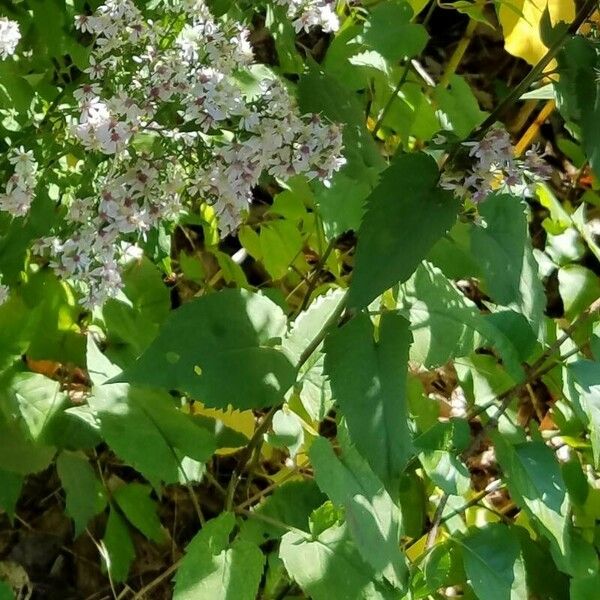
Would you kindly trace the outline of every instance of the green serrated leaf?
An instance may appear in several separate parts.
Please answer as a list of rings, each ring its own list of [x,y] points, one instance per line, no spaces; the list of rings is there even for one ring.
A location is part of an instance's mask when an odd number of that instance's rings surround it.
[[[135,557],[135,549],[129,533],[126,522],[119,514],[115,508],[111,506],[104,537],[102,541],[104,551],[102,556],[105,567],[110,574],[113,581],[118,583],[126,580],[128,575],[130,566]]]
[[[600,297],[600,282],[596,273],[585,267],[577,264],[572,264],[560,268],[558,272],[559,291],[564,305],[565,317],[570,320],[574,318],[582,312],[594,301]]]
[[[58,457],[56,464],[61,483],[66,493],[66,512],[74,520],[76,537],[84,531],[90,519],[104,510],[107,504],[107,500],[102,485],[96,476],[87,459],[82,455],[71,452],[63,451]]]
[[[272,421],[272,428],[273,432],[267,436],[268,442],[276,447],[283,447],[287,448],[292,458],[295,457],[304,442],[304,431],[301,420],[295,413],[288,409],[276,411]]]
[[[447,86],[438,85],[433,92],[433,97],[437,109],[436,113],[444,130],[452,131],[461,139],[465,138],[478,126],[483,122],[487,113],[480,110],[479,104],[470,87],[463,77],[455,74],[451,76]]]
[[[276,220],[268,223],[261,227],[259,237],[262,261],[268,273],[275,280],[283,278],[288,272],[290,268],[301,254],[303,243],[302,237],[298,228],[293,222],[284,220]]]
[[[283,350],[294,364],[298,362],[303,353],[311,344],[323,328],[323,324],[329,320],[338,310],[345,298],[345,292],[339,288],[328,292],[312,301],[308,308],[299,314],[291,325],[283,340],[282,345]]]
[[[408,361],[408,351],[411,339],[407,321],[395,313],[385,313],[381,318],[376,343],[374,326],[366,314],[359,315],[326,338],[325,348],[325,367],[331,383],[333,393],[346,419],[351,438],[357,449],[367,461],[389,490],[397,486],[400,477],[412,454],[411,434],[408,425],[408,414],[406,397]]]
[[[287,482],[279,487],[252,511],[257,514],[276,520],[304,531],[309,531],[309,517],[313,511],[319,507],[326,499],[313,480]],[[284,534],[285,530],[263,521],[258,518],[254,519],[250,518],[242,523],[240,530],[241,537],[258,545],[272,539],[278,539]]]
[[[34,373],[19,373],[11,383],[11,390],[30,437],[34,440],[42,439],[45,430],[52,418],[60,409],[66,401],[66,396],[60,389],[59,383],[42,375]]]
[[[564,481],[556,458],[552,450],[542,442],[537,441],[524,443],[511,446],[498,432],[492,433],[498,461],[503,471],[504,478],[513,500],[537,523],[544,534],[559,550],[563,555],[565,551],[566,521],[569,508],[569,502]]]
[[[159,543],[164,542],[166,538],[165,532],[158,517],[156,512],[157,506],[156,502],[149,497],[152,490],[150,486],[137,483],[131,483],[118,488],[113,495],[114,499],[121,510],[131,524],[149,539]]]
[[[139,359],[116,380],[184,391],[210,407],[225,408],[229,405],[239,409],[264,407],[279,403],[295,379],[294,368],[285,356],[273,346],[285,333],[286,319],[282,310],[265,296],[236,289],[229,289],[195,300],[172,312],[155,340]]]
[[[121,369],[110,361],[99,349],[92,336],[88,336],[87,343],[86,361],[88,373],[91,380],[94,385],[100,385],[106,382],[120,373]]]
[[[107,356],[121,367],[128,365],[144,351],[156,336],[160,326],[167,317],[170,307],[169,290],[164,284],[160,271],[148,258],[130,262],[123,273],[124,291],[117,299],[110,299],[103,305],[101,314],[107,334]]]
[[[229,539],[235,525],[235,516],[231,513],[225,512],[214,519],[208,521],[187,546],[185,556],[176,574],[173,600],[196,600],[203,598],[214,600],[255,600],[262,576],[265,558],[257,545],[239,538],[230,543]]]
[[[216,449],[214,434],[195,424],[192,418],[176,409],[170,396],[164,392],[142,388],[134,388],[124,384],[107,384],[94,388],[89,403],[95,411],[101,424],[101,433],[115,453],[153,482],[175,483],[182,479],[181,462],[185,456],[200,462],[207,461]]]
[[[470,583],[478,597],[488,600],[521,600],[527,597],[527,591],[524,566],[518,539],[511,529],[502,524],[490,524],[484,527],[470,530],[464,538],[454,540],[462,546],[464,565]]]
[[[394,0],[378,4],[371,12],[364,28],[364,40],[365,44],[383,55],[388,61],[395,62],[406,57],[410,58],[419,55],[425,47],[429,38],[427,31],[423,25],[411,23],[413,11],[409,3],[402,0]]]
[[[411,358],[428,367],[440,366],[453,358],[468,356],[474,350],[483,346],[493,347],[501,357],[508,372],[516,381],[524,377],[520,359],[520,352],[514,341],[481,314],[473,302],[468,299],[437,269],[428,263],[423,263],[417,270],[415,274],[401,289],[399,311],[410,320],[414,341],[411,351]]]
[[[316,537],[304,536],[297,532],[288,532],[282,538],[279,553],[289,574],[309,597],[315,600],[329,600],[333,598],[359,600],[391,600],[398,597],[397,591],[391,590],[383,583],[378,581],[372,569],[362,558],[357,548],[350,538],[347,525],[329,527]]]
[[[27,438],[20,428],[15,424],[7,424],[2,422],[2,418],[0,416],[0,439],[3,441],[0,444],[0,469],[12,472],[21,475],[26,475],[39,472],[48,467],[54,456],[55,452],[55,448],[34,442]]]
[[[597,176],[600,174],[600,84],[597,77],[591,76],[600,64],[594,42],[581,36],[572,36],[566,43],[558,56],[560,78],[555,82],[555,87],[559,109],[566,119],[575,121],[580,127],[584,147],[592,168]]]
[[[0,509],[4,510],[11,520],[14,518],[16,506],[18,500],[20,496],[24,479],[21,475],[0,469]]]
[[[458,206],[456,201],[451,194],[437,187],[438,171],[435,161],[427,155],[417,153],[400,155],[384,173],[380,183],[368,200],[367,212],[359,230],[354,272],[349,295],[349,306],[359,308],[365,306],[385,290],[405,281],[410,277],[436,241],[449,230],[455,220]]]
[[[596,468],[600,467],[600,363],[586,360],[581,360],[570,364],[566,368],[573,375],[577,385],[577,392],[579,396],[579,402],[588,420],[587,424],[590,432],[592,451]]]
[[[348,449],[341,459],[337,458],[330,444],[326,439],[319,437],[314,441],[309,453],[315,472],[315,479],[321,490],[327,494],[334,503],[344,507],[346,512],[346,520],[361,555],[377,572],[381,572],[387,581],[397,588],[404,589],[406,584],[407,570],[405,559],[399,551],[399,543],[401,528],[399,509],[395,506],[391,498],[365,461],[353,449]]]
[[[536,332],[542,328],[546,301],[544,288],[541,282],[528,233],[528,228],[523,204],[519,198],[506,194],[494,194],[481,204],[480,213],[485,223],[485,227],[474,227],[472,231],[472,251],[482,271],[486,288],[491,296],[496,302],[523,314],[529,321]]]
[[[514,530],[518,536],[526,571],[528,590],[537,597],[555,600],[569,600],[568,590],[569,578],[558,570],[546,546],[535,542],[531,538],[528,531],[517,526]]]
[[[447,494],[451,495],[462,496],[470,489],[470,476],[467,468],[456,455],[450,452],[441,450],[429,450],[419,453],[419,459],[425,472],[434,484]]]

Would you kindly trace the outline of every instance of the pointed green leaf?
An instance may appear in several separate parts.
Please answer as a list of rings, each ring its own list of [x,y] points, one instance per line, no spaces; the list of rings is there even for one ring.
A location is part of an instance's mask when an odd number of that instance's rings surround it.
[[[359,230],[354,272],[350,289],[349,306],[362,308],[387,289],[408,279],[438,239],[448,231],[455,221],[458,205],[452,194],[438,187],[438,169],[434,160],[426,154],[401,154],[384,173],[380,182],[368,200],[367,211]]]
[[[293,322],[282,343],[283,350],[293,363],[297,364],[303,352],[310,346],[322,329],[324,324],[337,312],[345,297],[345,292],[339,288],[328,292],[312,301],[308,308],[299,314]]]
[[[419,267],[414,275],[401,289],[399,311],[410,320],[414,341],[411,351],[411,358],[428,367],[443,366],[449,359],[467,356],[476,349],[485,346],[494,348],[502,359],[508,372],[518,381],[523,377],[519,348],[515,346],[515,342],[491,321],[483,316],[473,302],[466,298],[439,270],[428,263],[424,263]]]
[[[239,409],[256,408],[277,404],[294,381],[294,368],[283,354],[273,347],[285,333],[286,319],[281,309],[265,296],[236,289],[228,289],[195,300],[172,312],[154,342],[134,364],[115,380],[159,387],[169,390],[176,389],[189,394],[208,406],[225,408],[229,405]]]
[[[562,600],[568,600],[569,596],[568,592],[569,578],[563,573],[559,571],[551,556],[546,544],[537,543],[530,537],[530,533],[523,528],[517,527],[515,531],[519,538],[526,571],[528,591],[535,597]]]
[[[367,315],[361,314],[326,338],[325,350],[326,354],[325,367],[330,379],[334,396],[346,419],[351,438],[355,446],[388,488],[398,482],[399,478],[412,454],[411,434],[408,426],[407,391],[408,352],[411,339],[407,321],[395,313],[386,313],[381,317],[377,343],[373,324]]]
[[[282,448],[287,448],[292,458],[297,454],[304,441],[304,431],[301,420],[297,414],[288,409],[284,410],[283,409],[276,412],[272,420],[272,433],[267,436],[268,442],[276,447]]]
[[[393,0],[377,5],[371,12],[364,30],[364,42],[369,46],[380,53],[390,61],[395,62],[405,57],[413,57],[421,53],[427,43],[428,37],[427,31],[423,25],[411,23],[413,11],[410,5],[404,1]]]
[[[544,534],[563,554],[565,550],[566,520],[569,508],[569,502],[564,481],[554,452],[542,442],[536,441],[511,446],[497,431],[493,436],[497,458],[503,472],[503,478],[510,492],[511,497],[519,507],[526,511],[529,517],[537,523]]]
[[[590,436],[593,456],[596,468],[600,468],[600,363],[586,360],[579,360],[568,365],[567,370],[573,374],[577,384],[577,388],[576,392],[579,396],[579,402],[588,420],[587,424],[590,431]]]
[[[584,147],[592,168],[597,176],[600,175],[600,84],[595,77],[589,77],[590,73],[594,73],[600,63],[594,42],[582,36],[571,36],[558,56],[560,78],[555,85],[559,108],[566,119],[575,121],[580,127]]]
[[[340,311],[346,296],[346,291],[339,289],[329,291],[313,300],[307,309],[298,315],[291,325],[282,343],[283,350],[294,365],[299,363],[303,352],[307,350],[322,330],[325,323],[332,319]],[[304,408],[313,420],[318,421],[323,420],[333,404],[331,396],[330,382],[323,372],[324,364],[324,355],[320,350],[313,353],[300,367],[295,387],[298,391],[300,400]]]
[[[59,383],[40,374],[32,373],[20,373],[13,380],[11,384],[11,391],[14,396],[17,405],[31,438],[37,440],[42,438],[44,430],[52,418],[60,409],[66,401],[66,396],[60,389]]]
[[[491,524],[481,528],[470,530],[464,538],[455,540],[463,547],[463,557],[465,569],[470,583],[478,597],[488,600],[521,600],[528,597],[525,576],[525,571],[518,539],[511,529],[502,524]]]
[[[469,472],[467,468],[456,455],[450,452],[441,450],[435,450],[431,451],[424,451],[419,456],[420,462],[427,475],[433,483],[447,494],[451,495],[462,496],[469,490],[471,482]]]
[[[107,384],[94,388],[88,404],[96,411],[101,425],[101,434],[116,454],[140,472],[152,482],[163,481],[168,484],[186,480],[182,473],[181,462],[185,456],[200,462],[207,461],[216,449],[214,434],[195,423],[191,417],[176,409],[170,396],[164,392],[148,389],[131,387],[126,384]]]
[[[40,472],[49,466],[54,456],[56,450],[52,447],[46,446],[28,439],[17,424],[7,424],[2,422],[2,418],[0,415],[0,469],[23,475]]]
[[[107,354],[121,366],[128,365],[144,351],[156,336],[170,309],[170,291],[164,283],[161,271],[148,258],[144,257],[140,260],[131,261],[124,270],[123,279],[125,286],[118,298],[110,299],[103,305],[101,313],[107,334]]]
[[[104,537],[102,541],[104,549],[103,557],[104,565],[111,575],[112,581],[118,583],[126,580],[130,566],[135,557],[135,549],[129,533],[126,523],[114,507],[111,507]]]
[[[159,543],[164,542],[166,538],[165,532],[157,515],[157,503],[149,497],[152,490],[150,486],[137,483],[131,483],[120,487],[114,492],[114,498],[117,504],[130,523],[135,527],[149,539]]]
[[[315,472],[315,478],[321,490],[328,495],[334,503],[345,508],[347,523],[361,555],[377,572],[381,572],[386,579],[395,587],[403,589],[406,583],[407,571],[405,559],[399,549],[401,527],[399,510],[395,505],[380,481],[371,470],[366,462],[352,448],[348,448],[340,460],[336,455],[327,439],[319,437],[314,441],[309,453]]]
[[[350,538],[346,524],[339,526],[334,526],[320,533],[317,537],[303,536],[295,531],[286,533],[282,539],[279,552],[289,574],[309,597],[315,600],[332,600],[333,598],[341,600],[391,600],[398,597],[398,593],[388,588],[384,583],[377,581],[373,570],[362,558],[357,548]]]
[[[497,302],[521,313],[527,318],[536,332],[542,327],[546,302],[544,288],[541,282],[528,233],[528,227],[523,205],[520,198],[506,194],[494,194],[481,204],[480,213],[485,223],[484,227],[474,227],[472,231],[472,252],[480,266],[489,295]]]
[[[447,86],[439,84],[432,93],[437,109],[437,114],[445,130],[450,130],[461,139],[466,138],[485,118],[487,113],[480,110],[479,103],[467,81],[461,76],[454,74],[450,78]]]
[[[107,502],[103,488],[88,461],[83,455],[71,452],[63,451],[59,456],[56,464],[61,483],[66,493],[66,510],[68,514],[74,520],[76,537],[84,531],[90,519],[104,510]]]
[[[185,556],[176,574],[173,600],[196,600],[203,598],[214,600],[255,600],[263,573],[264,557],[258,546],[250,542],[238,539],[230,543],[229,539],[235,525],[235,517],[230,513],[225,512],[206,523],[200,531],[187,546]]]
[[[589,269],[581,265],[575,264],[569,264],[560,268],[558,272],[559,292],[563,301],[565,318],[572,320],[580,314],[594,301],[600,297],[600,282],[596,273]]]
[[[6,512],[10,519],[14,519],[16,505],[21,493],[23,482],[23,478],[21,475],[0,469],[0,509]]]
[[[260,228],[260,243],[262,259],[260,259],[270,276],[275,280],[285,277],[291,267],[302,253],[303,240],[298,227],[293,222],[285,220],[277,220],[268,222]]]
[[[326,498],[319,489],[314,481],[310,480],[286,482],[279,487],[252,511],[258,515],[268,517],[304,531],[309,531],[309,517],[313,511],[325,502]],[[240,528],[240,535],[243,539],[254,542],[258,545],[272,539],[279,539],[286,531],[258,518],[250,518],[243,522]]]
[[[89,376],[94,385],[99,385],[103,384],[120,373],[121,369],[109,360],[109,358],[102,353],[91,335],[88,335],[87,342],[86,363]]]

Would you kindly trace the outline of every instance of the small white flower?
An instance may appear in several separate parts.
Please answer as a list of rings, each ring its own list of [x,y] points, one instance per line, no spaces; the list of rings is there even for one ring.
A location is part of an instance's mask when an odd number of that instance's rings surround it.
[[[20,39],[21,39],[21,34],[17,23],[5,17],[0,17],[0,59],[5,59],[9,56],[13,55]]]
[[[2,305],[8,300],[9,296],[10,289],[5,285],[0,283],[0,306]]]

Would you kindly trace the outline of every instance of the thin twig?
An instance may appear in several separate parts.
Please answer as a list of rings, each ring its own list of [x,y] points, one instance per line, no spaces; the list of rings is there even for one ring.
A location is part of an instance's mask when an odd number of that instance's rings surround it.
[[[600,311],[600,299],[597,299],[586,309],[564,330],[562,335],[542,354],[540,358],[531,365],[531,370],[538,370],[543,366],[550,356],[556,353],[565,342],[570,339],[576,329],[578,328],[597,312]]]
[[[259,425],[255,430],[253,435],[247,444],[241,452],[238,464],[233,472],[227,489],[225,507],[226,511],[232,511],[235,493],[243,472],[251,458],[255,447],[262,441],[262,437],[268,430],[271,425],[272,420],[276,412],[280,409],[281,405],[279,404],[272,407],[264,417]]]
[[[311,296],[317,285],[321,272],[335,247],[336,239],[334,238],[329,243],[326,249],[313,269],[310,277],[305,295],[298,311],[299,313],[305,310],[308,305]]]
[[[468,501],[458,508],[450,512],[442,517],[439,522],[440,526],[454,517],[463,513],[470,508],[477,505],[489,495],[499,490],[504,487],[504,483],[500,480],[496,480],[488,484],[484,489],[479,492]]]
[[[293,526],[287,524],[283,522],[259,513],[253,512],[245,509],[241,509],[237,508],[235,512],[254,519],[262,521],[272,526],[282,529],[286,531],[295,532],[300,534],[305,537],[309,537],[308,536],[307,532]]]
[[[157,577],[135,594],[132,600],[142,600],[148,592],[149,592],[161,583],[177,570],[181,564],[183,558],[180,558],[168,568]]]
[[[191,481],[189,481],[186,476],[186,486],[191,500],[197,516],[201,526],[204,526],[206,520],[203,513]]]
[[[449,496],[445,491],[439,501],[433,518],[432,525],[428,533],[426,543],[426,551],[428,551],[434,546],[437,535],[442,519],[443,512],[448,500]]]
[[[376,137],[382,125],[398,94],[408,78],[412,65],[410,60],[407,60],[404,70],[403,70],[400,78],[390,97],[386,103],[373,129],[372,133],[373,137]]]
[[[114,599],[117,600],[118,596],[116,591],[112,577],[111,571],[109,567],[108,554],[107,548],[102,541],[98,542],[88,528],[86,528],[86,532],[102,558],[105,558],[107,564],[106,573],[108,578],[111,591]]]
[[[300,472],[300,470],[308,466],[310,461],[308,460],[301,465],[295,465],[289,472],[284,475],[277,481],[272,483],[249,498],[238,505],[235,510],[242,509],[252,505],[257,501],[259,501],[265,496],[296,474]]]

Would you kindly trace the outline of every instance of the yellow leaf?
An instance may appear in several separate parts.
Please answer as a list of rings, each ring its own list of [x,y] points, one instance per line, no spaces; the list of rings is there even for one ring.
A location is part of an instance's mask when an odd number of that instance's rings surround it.
[[[556,24],[561,21],[570,23],[575,19],[575,0],[503,0],[499,10],[498,18],[502,26],[505,42],[505,49],[511,54],[521,58],[534,66],[547,53],[547,48],[542,41],[540,35],[540,23],[544,10],[548,7],[552,23]],[[553,69],[553,64],[548,67]]]
[[[199,415],[219,420],[225,425],[230,428],[245,435],[250,438],[254,432],[256,420],[252,410],[243,411],[233,410],[223,410],[208,408],[204,407],[200,402],[195,402],[192,406],[192,414]],[[236,452],[237,448],[221,448],[217,450],[216,454],[221,455],[226,455]]]
[[[415,16],[419,14],[425,7],[428,3],[429,0],[408,0],[408,1],[412,8]]]

